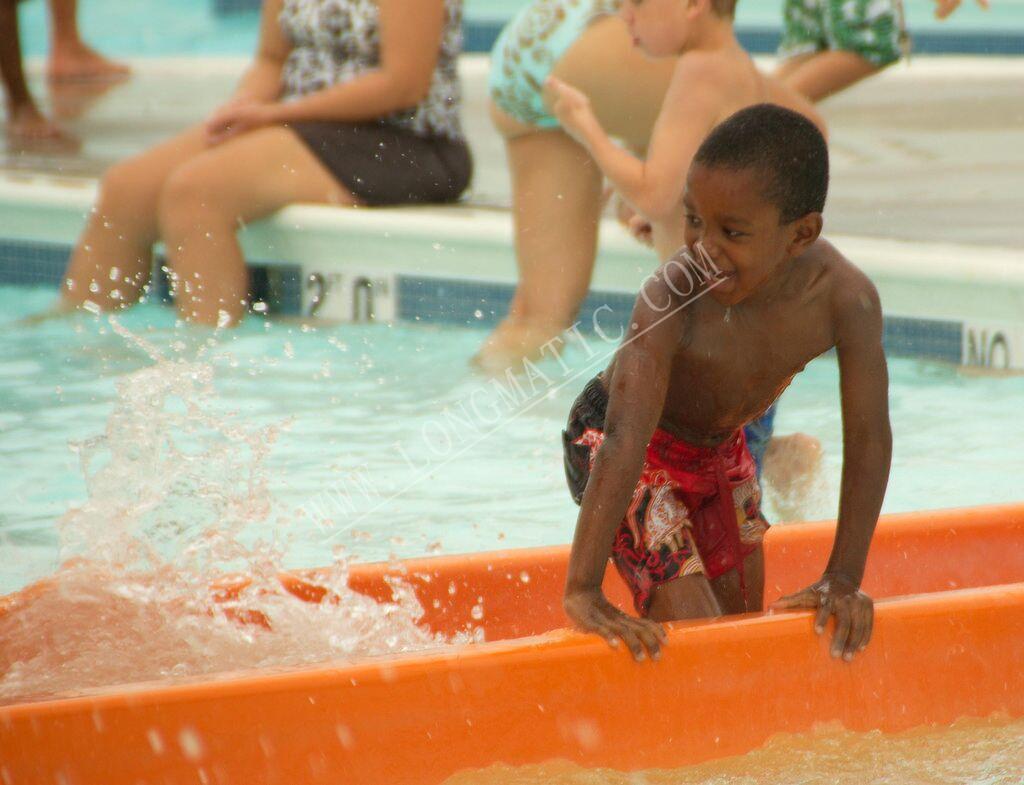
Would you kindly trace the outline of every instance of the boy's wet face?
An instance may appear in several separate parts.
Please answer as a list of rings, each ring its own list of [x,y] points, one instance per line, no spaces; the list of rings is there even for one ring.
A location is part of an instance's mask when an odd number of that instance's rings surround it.
[[[690,168],[684,200],[686,216],[685,242],[694,257],[702,250],[727,278],[710,291],[710,296],[723,305],[732,305],[744,300],[763,284],[786,258],[790,234],[780,222],[780,209],[763,196],[763,176],[753,169],[712,168],[696,163]]]

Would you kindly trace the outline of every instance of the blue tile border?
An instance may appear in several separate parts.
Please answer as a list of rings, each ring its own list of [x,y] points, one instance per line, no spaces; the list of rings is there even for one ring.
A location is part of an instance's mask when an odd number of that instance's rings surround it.
[[[507,311],[515,288],[509,283],[397,274],[395,278],[396,304],[395,312],[399,321],[466,327],[494,327]],[[887,316],[884,325],[883,343],[887,354],[961,364],[964,327],[963,321]],[[0,285],[58,288],[70,248],[61,244],[0,239]],[[282,263],[251,266],[253,299],[266,301],[271,313],[294,315],[301,313],[303,275],[299,265]],[[616,335],[626,326],[636,295],[622,292],[592,291],[579,311],[585,315],[578,326],[582,332],[592,334],[600,330],[609,335]],[[166,277],[159,268],[163,260],[158,258],[154,282],[156,297],[169,303]]]
[[[0,285],[8,285],[42,287],[58,290],[72,248],[62,244],[20,240],[0,239]],[[251,265],[253,295],[256,299],[268,302],[274,312],[296,316],[301,310],[301,269],[298,265],[281,263],[276,265]],[[165,262],[163,256],[156,256],[152,281],[155,296],[162,302],[171,303],[167,278],[162,269]]]

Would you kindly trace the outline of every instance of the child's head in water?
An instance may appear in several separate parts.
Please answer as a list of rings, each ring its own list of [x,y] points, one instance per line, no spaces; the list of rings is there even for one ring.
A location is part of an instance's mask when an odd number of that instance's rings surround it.
[[[822,227],[822,213],[827,193],[829,174],[827,143],[819,130],[802,115],[772,104],[760,104],[739,111],[713,129],[698,150],[690,167],[684,199],[687,248],[694,249],[699,245],[727,278],[709,293],[721,304],[733,305],[747,298],[773,276],[782,264],[802,254],[818,237]]]
[[[716,25],[724,23],[731,26],[737,0],[623,0],[619,14],[625,22],[635,45],[654,58],[679,55],[699,44],[710,23]]]

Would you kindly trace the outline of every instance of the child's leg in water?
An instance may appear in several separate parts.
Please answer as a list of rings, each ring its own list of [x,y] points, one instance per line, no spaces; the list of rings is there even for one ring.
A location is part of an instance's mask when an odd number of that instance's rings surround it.
[[[600,171],[583,148],[557,127],[540,127],[520,120],[500,108],[492,107],[492,118],[498,131],[505,137],[511,176],[516,253],[520,279],[509,315],[481,349],[473,362],[490,372],[500,373],[523,357],[535,357],[542,346],[572,324],[589,287],[597,246],[597,232],[603,204]],[[604,127],[636,150],[646,146],[675,64],[671,59],[649,60],[634,45],[622,19],[610,15],[588,26],[557,61],[551,73],[585,92]]]
[[[480,350],[474,361],[489,373],[500,373],[523,357],[534,357],[543,345],[573,323],[579,305],[586,295],[595,258],[602,199],[600,171],[583,148],[561,130],[532,130],[522,134],[508,136],[506,142],[513,192],[513,216],[516,255],[520,281],[508,316]],[[501,128],[510,125],[495,108],[495,123]]]
[[[806,504],[818,476],[823,454],[820,442],[812,436],[801,433],[773,436],[765,452],[763,460],[763,479],[772,491],[772,499],[776,513],[784,520],[800,519],[805,515]]]

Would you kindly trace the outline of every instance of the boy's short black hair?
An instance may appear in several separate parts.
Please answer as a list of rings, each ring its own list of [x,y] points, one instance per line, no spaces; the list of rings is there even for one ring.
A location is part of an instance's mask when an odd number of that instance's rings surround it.
[[[779,208],[781,223],[788,223],[809,213],[823,211],[828,189],[829,165],[827,144],[820,130],[803,115],[774,104],[759,104],[738,111],[714,128],[697,151],[693,162],[710,167],[721,167],[735,170],[756,169],[765,177],[764,196]]]

